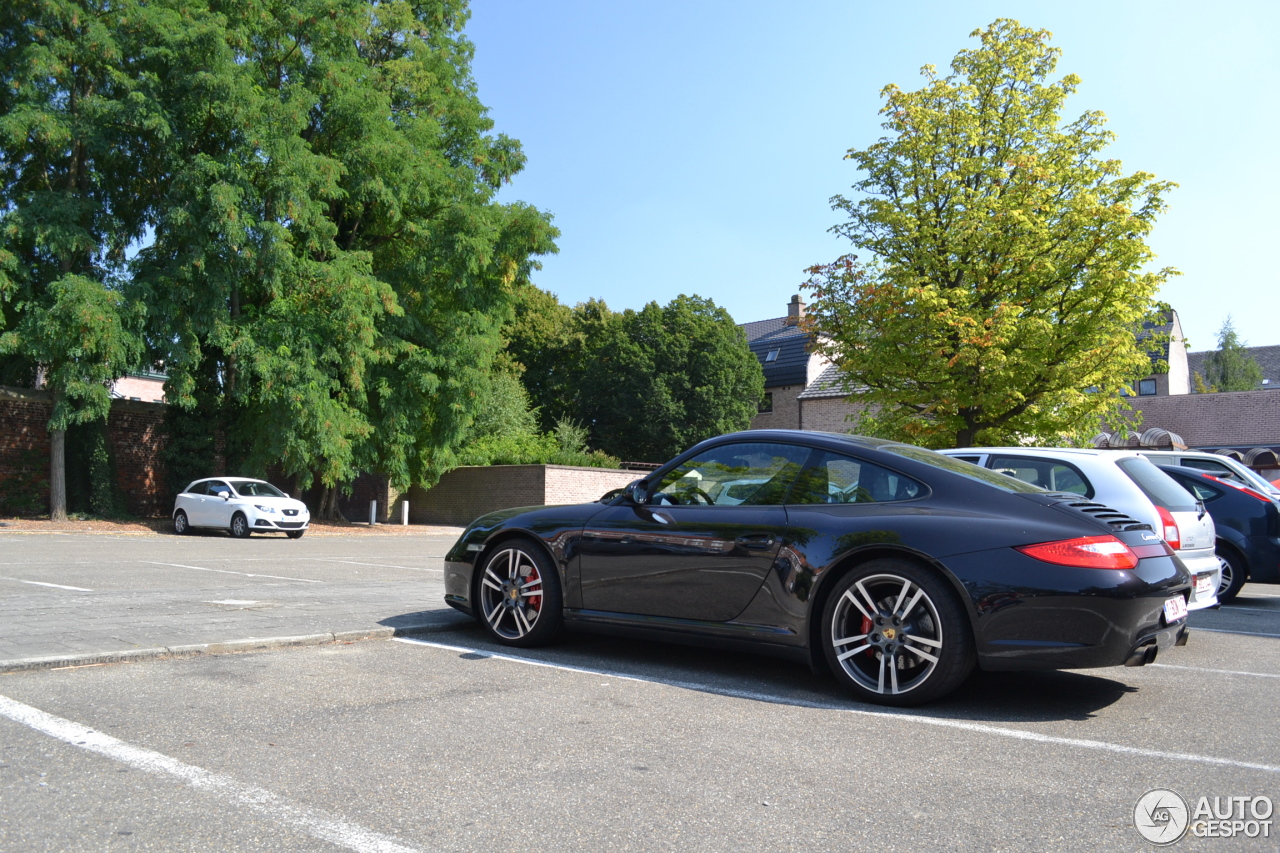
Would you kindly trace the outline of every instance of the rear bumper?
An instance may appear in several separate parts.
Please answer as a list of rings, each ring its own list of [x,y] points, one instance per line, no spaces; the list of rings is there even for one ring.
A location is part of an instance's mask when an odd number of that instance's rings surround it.
[[[1192,576],[1192,587],[1187,609],[1193,611],[1218,606],[1217,594],[1220,574],[1220,563],[1213,549],[1202,549],[1188,554],[1179,551],[1177,555]]]
[[[1176,644],[1187,623],[1185,618],[1169,625],[1164,618],[1164,603],[1172,597],[1190,597],[1190,577],[1178,559],[1171,557],[1147,557],[1132,571],[1055,567],[1020,555],[996,560],[982,553],[964,556],[964,560],[982,564],[957,573],[975,572],[970,577],[989,576],[980,587],[969,586],[975,611],[974,625],[979,665],[987,670],[1081,669],[1124,665],[1136,650],[1153,645],[1160,650]]]

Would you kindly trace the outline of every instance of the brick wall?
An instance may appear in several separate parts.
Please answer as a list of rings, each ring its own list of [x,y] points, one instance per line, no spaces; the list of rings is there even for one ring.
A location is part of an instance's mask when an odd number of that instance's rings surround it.
[[[1189,447],[1260,446],[1280,446],[1280,390],[1252,391],[1128,398],[1133,409],[1142,413],[1142,429],[1158,427],[1180,434]]]
[[[772,394],[772,412],[757,414],[752,420],[749,429],[800,429],[800,402],[797,398],[804,389],[802,385],[767,387],[765,391]]]
[[[410,508],[410,522],[417,523],[463,525],[486,513],[513,507],[584,503],[595,500],[611,489],[619,488],[642,476],[634,471],[549,465],[463,466],[445,474],[435,486],[425,490],[415,485],[406,495]],[[399,521],[397,509],[393,519]]]
[[[817,431],[839,433],[852,433],[856,428],[856,422],[848,419],[850,415],[856,416],[866,409],[866,405],[850,402],[848,398],[839,396],[800,399],[800,428],[806,431]]]
[[[42,510],[47,513],[49,443],[46,425],[49,414],[48,395],[16,389],[0,388],[0,513],[8,516],[28,511],[28,505],[37,512]]]
[[[162,461],[162,452],[168,441],[164,426],[166,408],[163,404],[121,400],[114,400],[108,419],[108,438],[111,443],[117,470],[117,481],[124,495],[127,507],[131,514],[142,517],[167,516],[172,510],[174,495],[167,490],[166,473]]]
[[[112,404],[108,420],[108,436],[117,465],[117,481],[124,495],[128,509],[134,515],[146,517],[168,515],[174,497],[165,488],[165,475],[160,458],[166,439],[163,427],[165,407],[161,404],[116,400]],[[26,389],[0,388],[0,496],[8,495],[29,486],[34,474],[23,467],[26,459],[39,457],[39,475],[42,481],[36,514],[48,514],[48,492],[49,438],[46,426],[50,412],[50,395],[46,392]]]

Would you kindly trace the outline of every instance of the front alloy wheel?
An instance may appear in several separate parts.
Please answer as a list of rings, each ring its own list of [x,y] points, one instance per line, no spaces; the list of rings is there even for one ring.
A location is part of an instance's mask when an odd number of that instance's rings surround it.
[[[967,677],[974,664],[975,656],[966,618],[955,597],[939,577],[917,565],[902,560],[875,560],[863,565],[842,580],[824,609],[825,656],[841,681],[863,700],[895,706],[918,705],[951,692]]]
[[[231,521],[230,532],[232,537],[237,538],[248,538],[251,532],[245,514],[237,512],[233,517]]]
[[[545,643],[557,634],[562,621],[559,579],[550,561],[538,546],[530,542],[517,541],[503,543],[485,559],[478,586],[481,621],[490,635],[503,644],[528,647]]]

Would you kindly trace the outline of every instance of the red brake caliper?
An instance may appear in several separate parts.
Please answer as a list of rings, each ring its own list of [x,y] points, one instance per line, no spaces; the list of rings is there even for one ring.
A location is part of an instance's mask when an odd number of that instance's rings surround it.
[[[861,633],[868,636],[871,634],[873,625],[872,620],[869,618],[863,615],[860,629]],[[869,648],[864,652],[869,658],[874,656],[875,652],[875,648]]]
[[[527,600],[527,606],[536,611],[540,611],[541,600],[542,596],[539,594],[532,594]],[[540,575],[536,567],[531,567],[529,576],[526,583],[531,583],[536,580],[540,580]]]

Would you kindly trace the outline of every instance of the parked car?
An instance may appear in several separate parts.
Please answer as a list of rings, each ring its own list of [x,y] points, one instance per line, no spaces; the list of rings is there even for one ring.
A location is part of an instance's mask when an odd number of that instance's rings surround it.
[[[813,432],[770,430],[737,433],[706,440],[634,483],[608,503],[512,509],[486,515],[471,523],[445,557],[445,601],[475,618],[496,642],[515,646],[536,646],[552,640],[562,628],[770,652],[827,668],[860,699],[890,705],[914,705],[941,697],[957,687],[976,665],[992,671],[1142,665],[1170,646],[1184,643],[1191,577],[1151,525],[1081,496],[1055,493],[927,450],[877,439]],[[728,496],[724,483],[761,480],[748,497]]]
[[[1218,590],[1218,600],[1225,602],[1235,598],[1246,580],[1269,583],[1280,583],[1280,506],[1257,490],[1233,480],[1222,478],[1198,468],[1183,466],[1162,466],[1162,470],[1204,503],[1213,519],[1216,530],[1216,550],[1220,563],[1221,577]]]
[[[1221,478],[1235,480],[1251,487],[1274,500],[1280,501],[1280,488],[1237,460],[1214,453],[1198,451],[1159,451],[1139,450],[1138,452],[1150,459],[1159,466],[1178,465],[1207,471]]]
[[[194,481],[176,497],[172,516],[175,533],[185,534],[194,528],[215,528],[228,530],[234,538],[247,538],[251,533],[284,532],[292,539],[301,538],[309,525],[309,512],[305,504],[290,497],[265,481],[238,477],[222,477]]]
[[[1049,490],[1077,494],[1103,503],[1151,525],[1171,546],[1196,580],[1188,609],[1195,610],[1215,606],[1221,566],[1215,551],[1215,537],[1212,519],[1203,507],[1142,454],[1132,451],[1056,448],[1005,447],[1001,448],[966,448],[940,451],[946,455],[983,466]]]

